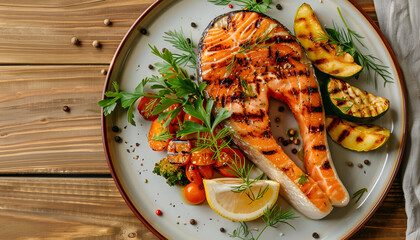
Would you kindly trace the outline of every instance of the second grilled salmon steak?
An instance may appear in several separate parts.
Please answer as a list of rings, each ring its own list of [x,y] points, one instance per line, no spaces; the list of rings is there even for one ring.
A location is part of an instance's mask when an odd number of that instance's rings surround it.
[[[200,80],[207,82],[206,93],[215,100],[216,111],[222,107],[234,113],[224,124],[234,131],[233,140],[243,150],[247,157],[272,179],[281,183],[281,194],[298,210],[310,218],[317,219],[324,217],[332,210],[332,206],[345,206],[349,200],[347,191],[337,176],[328,148],[324,120],[324,112],[318,85],[314,75],[312,66],[301,46],[282,24],[262,14],[245,11],[237,11],[220,16],[213,21],[206,30],[200,43],[199,68]],[[287,156],[272,136],[268,111],[270,96],[288,104],[298,122],[303,143],[305,165],[308,176]]]

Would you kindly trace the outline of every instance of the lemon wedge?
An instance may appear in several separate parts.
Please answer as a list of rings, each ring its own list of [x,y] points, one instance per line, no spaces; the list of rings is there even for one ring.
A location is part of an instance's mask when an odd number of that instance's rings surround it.
[[[266,208],[271,208],[275,203],[278,196],[280,183],[269,180],[260,180],[254,183],[251,188],[251,189],[256,197],[261,187],[261,191],[265,189],[268,184],[268,189],[260,199],[256,200],[251,200],[246,193],[246,191],[239,193],[232,192],[232,187],[241,185],[243,181],[237,178],[217,178],[215,179],[203,179],[203,180],[207,201],[213,210],[223,217],[233,221],[250,221],[258,218],[263,215]]]

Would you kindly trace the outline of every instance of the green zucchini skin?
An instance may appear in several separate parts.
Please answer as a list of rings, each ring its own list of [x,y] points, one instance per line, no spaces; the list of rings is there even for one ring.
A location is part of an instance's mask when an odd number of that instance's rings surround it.
[[[362,123],[367,123],[375,120],[383,116],[389,109],[389,100],[357,88],[339,79],[330,78],[321,88],[322,93],[325,106],[335,114],[341,118],[351,122]]]

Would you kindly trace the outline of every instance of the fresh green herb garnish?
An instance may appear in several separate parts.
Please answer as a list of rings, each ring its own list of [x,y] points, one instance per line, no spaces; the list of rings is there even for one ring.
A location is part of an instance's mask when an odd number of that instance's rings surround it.
[[[301,174],[303,175],[298,175],[299,177],[298,183],[303,185],[304,184],[307,182],[309,182],[308,175],[306,174]]]
[[[253,88],[249,86],[249,85],[246,80],[241,77],[240,76],[241,86],[242,86],[242,90],[241,92],[245,94],[247,97],[251,98],[257,95],[255,94],[257,93],[255,93]]]
[[[343,97],[341,98],[333,98],[333,100],[340,101],[348,99],[346,98],[348,97]]]
[[[159,141],[166,141],[173,138],[174,137],[173,134],[170,133],[169,130],[164,130],[166,131],[161,132],[158,134],[152,137],[150,140]]]
[[[243,182],[241,185],[235,186],[232,187],[232,192],[239,193],[245,192],[248,197],[253,201],[257,200],[263,197],[263,196],[267,191],[269,187],[268,183],[263,190],[263,186],[260,187],[256,196],[252,190],[252,184],[253,184],[260,180],[264,175],[264,173],[263,173],[256,178],[254,179],[250,179],[250,175],[252,168],[253,170],[254,165],[249,166],[249,165],[244,164],[241,166],[239,165],[237,160],[237,156],[235,154],[235,158],[232,165],[231,163],[230,165],[232,169],[231,173],[235,175],[239,178],[243,180]]]
[[[355,202],[355,204],[359,201],[366,191],[367,192],[368,192],[367,188],[363,188],[357,191],[353,194],[352,199],[353,199],[357,198]]]
[[[272,8],[269,6],[272,2],[272,0],[207,0],[217,5],[227,5],[231,3],[232,2],[239,2],[241,7],[245,10],[253,11],[255,12],[262,13],[266,13],[268,9]]]
[[[197,55],[195,51],[193,50],[197,48],[196,46],[193,42],[192,37],[188,38],[187,39],[181,28],[179,32],[175,30],[173,31],[165,32],[164,39],[166,41],[172,44],[172,46],[181,51],[185,53],[181,54],[174,53],[173,55],[175,59],[176,62],[180,65],[185,66],[189,63],[188,67],[196,69],[197,59]]]
[[[274,42],[266,44],[261,44],[263,43],[271,38],[270,34],[274,29],[274,27],[271,28],[264,33],[258,36],[257,37],[253,43],[252,38],[252,37],[246,42],[240,45],[240,49],[236,52],[232,53],[232,57],[230,61],[228,63],[226,67],[227,75],[228,76],[230,75],[237,61],[237,59],[236,55],[240,53],[246,53],[252,50],[256,47],[265,48],[269,47],[274,44]]]
[[[258,240],[261,236],[264,231],[269,227],[273,227],[275,228],[278,223],[283,223],[288,225],[293,228],[295,228],[291,224],[286,221],[291,220],[299,217],[295,216],[293,210],[289,210],[284,212],[281,211],[281,206],[277,211],[275,205],[271,208],[266,208],[264,211],[263,219],[265,223],[265,227],[261,230],[256,238],[252,235],[252,230],[250,230],[245,222],[240,222],[240,226],[234,230],[230,237],[234,238],[238,238],[244,240]]]
[[[333,22],[333,29],[329,28],[326,28],[327,36],[322,36],[315,41],[323,41],[328,40],[327,44],[337,45],[336,52],[339,56],[345,52],[348,53],[353,57],[355,62],[363,67],[363,71],[367,72],[367,78],[369,82],[371,78],[369,73],[371,69],[375,72],[374,83],[377,89],[377,75],[381,76],[384,81],[384,88],[387,83],[393,83],[392,79],[391,74],[388,70],[388,66],[382,64],[381,60],[371,54],[365,55],[355,46],[355,39],[362,47],[367,48],[361,41],[364,37],[357,33],[353,30],[349,28],[343,17],[339,8],[337,8],[341,19],[345,26],[345,29],[339,29]]]

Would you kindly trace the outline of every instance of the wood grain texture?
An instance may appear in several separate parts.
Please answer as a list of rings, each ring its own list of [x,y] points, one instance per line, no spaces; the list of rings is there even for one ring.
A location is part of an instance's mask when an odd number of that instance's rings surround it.
[[[94,63],[109,64],[116,49],[122,38],[139,15],[154,1],[150,0],[81,0],[77,1],[71,0],[52,0],[42,1],[20,0],[0,0],[0,64],[24,64],[39,63],[48,64],[68,63],[89,64]],[[71,44],[71,40],[74,36],[80,39],[81,43],[78,47]],[[92,43],[96,39],[102,44],[102,48],[93,48]],[[113,25],[107,26],[103,24],[104,19],[110,19]]]
[[[17,178],[0,178],[0,223],[2,227],[0,231],[0,239],[46,239],[50,240],[75,239],[79,240],[87,239],[158,239],[144,227],[127,206],[116,188],[112,179],[82,178],[33,178],[19,177]]]
[[[106,69],[108,65],[92,66],[63,66],[0,66],[0,117],[0,173],[109,173],[102,145],[100,117],[100,109],[96,104],[101,98],[105,76],[101,74],[101,69]],[[62,109],[65,104],[71,108],[70,112],[64,112]]]

